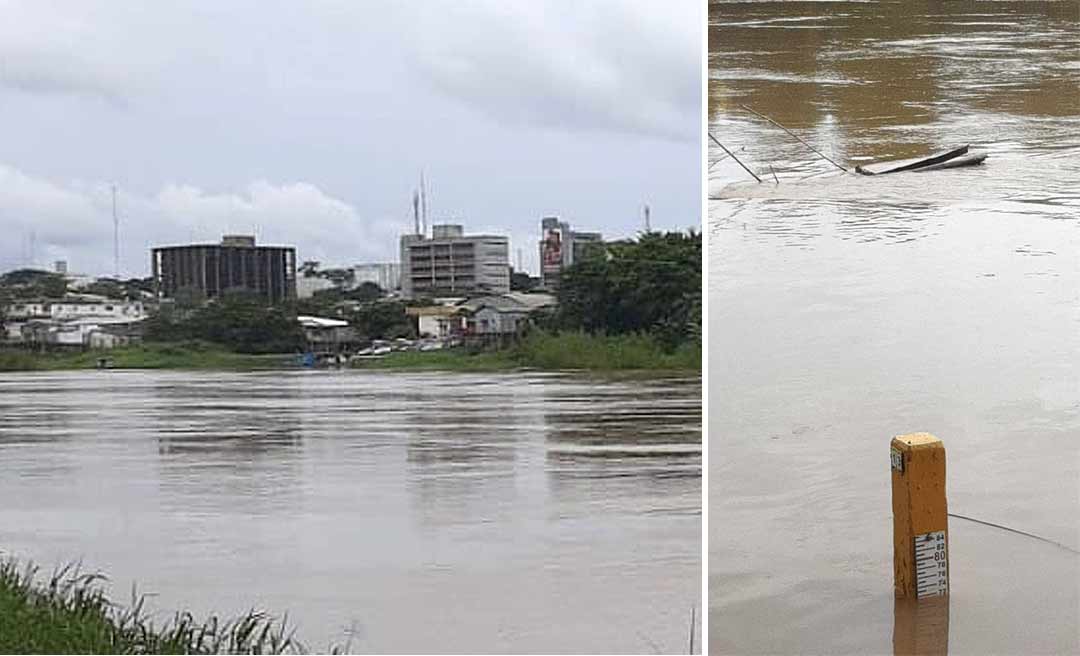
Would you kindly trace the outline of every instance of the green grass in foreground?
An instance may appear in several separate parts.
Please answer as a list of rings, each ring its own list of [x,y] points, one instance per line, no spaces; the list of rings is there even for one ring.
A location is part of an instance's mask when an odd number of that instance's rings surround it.
[[[120,368],[155,369],[210,369],[243,370],[281,366],[292,356],[286,355],[275,355],[265,356],[234,353],[212,344],[194,341],[171,343],[147,343],[113,349],[75,352],[34,353],[14,350],[0,350],[0,371],[47,370],[95,368],[99,358],[107,358],[111,367]]]
[[[554,334],[536,332],[519,344],[503,350],[474,353],[462,348],[427,352],[398,352],[381,359],[363,361],[359,366],[366,368],[395,369],[432,369],[484,371],[526,368],[553,370],[591,370],[595,371],[640,370],[701,371],[701,349],[698,343],[684,344],[672,352],[665,351],[655,339],[647,335],[625,335],[613,336],[591,335],[579,332]]]
[[[36,582],[36,569],[28,566],[20,568],[16,561],[10,559],[0,562],[0,653],[199,654],[274,654],[303,652],[303,647],[287,630],[285,621],[279,622],[255,610],[235,620],[222,621],[214,615],[199,624],[190,613],[177,613],[171,621],[157,628],[144,614],[142,599],[136,600],[130,609],[118,606],[106,598],[101,587],[104,576],[79,572],[77,567],[70,566],[57,571],[45,584]]]

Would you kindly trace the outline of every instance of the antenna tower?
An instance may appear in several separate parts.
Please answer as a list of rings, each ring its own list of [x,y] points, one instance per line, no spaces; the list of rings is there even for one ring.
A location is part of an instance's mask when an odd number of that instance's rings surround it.
[[[420,178],[420,214],[422,222],[423,235],[427,235],[428,225],[428,218],[427,195],[426,191],[423,171],[421,169]]]
[[[412,204],[414,223],[414,231],[417,236],[421,235],[419,204],[419,191],[414,189],[412,200]]]
[[[650,219],[651,211],[650,207],[647,203],[643,205],[643,209],[645,228],[645,233],[651,232],[651,223]]]

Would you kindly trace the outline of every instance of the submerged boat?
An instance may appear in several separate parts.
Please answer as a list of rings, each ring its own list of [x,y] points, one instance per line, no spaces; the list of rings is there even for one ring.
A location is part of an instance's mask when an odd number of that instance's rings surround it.
[[[971,149],[966,153],[939,163],[924,166],[914,169],[915,172],[919,172],[974,165],[981,163],[988,158],[988,154],[985,150]]]
[[[866,166],[856,166],[855,171],[864,175],[877,175],[907,171],[925,171],[979,164],[987,158],[987,153],[981,150],[970,149],[969,144],[950,150],[925,157],[871,164]]]

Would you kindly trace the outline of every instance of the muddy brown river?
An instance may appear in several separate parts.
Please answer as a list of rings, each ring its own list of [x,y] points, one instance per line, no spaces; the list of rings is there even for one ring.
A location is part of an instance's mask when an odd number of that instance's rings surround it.
[[[892,653],[894,633],[922,632],[932,653],[1080,653],[1080,372],[1080,2],[781,2],[711,3],[709,17],[709,125],[711,133],[766,182],[759,184],[714,145],[709,155],[709,651],[729,654]],[[1033,533],[1062,546],[955,518],[950,520],[951,595],[947,604],[913,614],[893,605],[889,446],[892,435],[916,431],[935,432],[947,445],[949,511]],[[768,115],[847,168],[873,161],[921,156],[954,144],[970,143],[990,152],[985,164],[973,168],[869,177],[841,172],[781,130],[745,111],[742,104]]]
[[[114,599],[126,602],[134,582],[163,617],[178,609],[239,615],[253,606],[289,617],[303,643],[323,653],[333,644],[358,652],[457,653],[564,652],[683,653],[688,646],[691,607],[701,608],[701,385],[697,379],[617,380],[584,376],[528,373],[487,374],[290,371],[255,373],[94,371],[0,375],[0,553],[37,561],[45,570],[76,559],[111,576]]]

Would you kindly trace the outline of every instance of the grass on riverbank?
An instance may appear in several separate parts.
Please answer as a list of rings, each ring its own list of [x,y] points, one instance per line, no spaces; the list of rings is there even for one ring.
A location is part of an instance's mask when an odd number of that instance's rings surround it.
[[[682,345],[673,351],[665,351],[655,339],[647,335],[602,336],[576,332],[555,334],[536,332],[517,345],[498,351],[471,352],[462,348],[424,352],[397,352],[383,358],[364,361],[358,365],[364,368],[395,369],[428,369],[478,371],[487,371],[526,368],[553,370],[588,370],[595,371],[640,370],[701,371],[701,347],[696,343]]]
[[[640,334],[609,336],[572,332],[553,334],[537,331],[518,344],[500,350],[475,352],[462,348],[422,352],[410,351],[393,353],[383,358],[362,361],[356,365],[361,368],[475,371],[493,371],[525,368],[553,370],[625,371],[634,370],[701,371],[701,349],[698,343],[685,344],[672,351],[666,350],[652,336]],[[253,355],[236,353],[207,342],[188,341],[171,343],[147,343],[107,350],[35,353],[21,350],[0,350],[0,371],[95,369],[100,358],[106,358],[111,368],[138,369],[250,370],[295,366],[296,359],[291,354]]]
[[[99,358],[107,358],[110,367],[144,369],[208,369],[241,370],[278,367],[285,363],[291,356],[287,355],[252,355],[230,352],[216,345],[204,342],[189,341],[172,343],[146,343],[106,350],[91,350],[87,351],[34,353],[18,350],[0,350],[0,371],[58,370],[96,368]]]
[[[177,613],[171,621],[157,628],[144,614],[142,599],[136,600],[130,608],[124,608],[108,600],[101,586],[105,578],[98,574],[81,573],[74,565],[58,570],[44,583],[37,583],[36,569],[28,566],[20,567],[16,561],[8,559],[0,562],[0,653],[205,654],[260,654],[301,653],[304,647],[288,632],[286,624],[254,610],[235,620],[223,621],[214,615],[199,624],[189,612]]]

